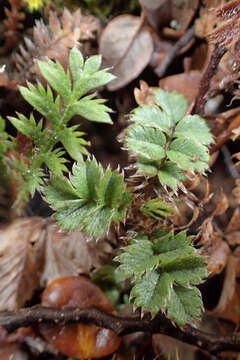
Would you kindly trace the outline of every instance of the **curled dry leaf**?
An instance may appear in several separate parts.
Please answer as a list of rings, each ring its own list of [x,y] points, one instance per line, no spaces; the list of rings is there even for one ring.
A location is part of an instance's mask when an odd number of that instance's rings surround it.
[[[231,138],[233,141],[237,141],[235,140],[239,139],[240,135],[240,127],[236,127],[238,128],[232,130],[232,134]],[[240,158],[240,153],[238,153],[233,156],[237,158],[238,157]],[[234,165],[236,166],[234,167],[240,167],[240,162],[238,161],[238,163]],[[240,160],[239,158],[238,160],[239,160]]]
[[[198,206],[194,206],[192,213],[192,217],[188,223],[183,225],[179,227],[179,231],[180,230],[188,229],[198,218],[200,213],[199,207]]]
[[[38,286],[37,266],[36,257],[36,252],[31,243],[37,240],[41,232],[45,222],[45,220],[40,218],[24,219],[17,220],[8,226],[0,231],[0,310],[14,310],[20,308],[27,300],[31,298],[34,291]]]
[[[240,231],[235,231],[225,235],[225,237],[228,243],[231,247],[235,247],[236,245],[240,245]]]
[[[240,231],[240,209],[237,207],[234,211],[234,212],[230,220],[226,229],[226,234],[231,233],[236,231]]]
[[[217,232],[213,231],[212,233],[207,235],[209,239],[208,241],[204,242],[204,246],[200,249],[199,253],[204,256],[206,257],[207,265],[207,269],[210,274],[210,276],[214,276],[222,272],[226,265],[231,252],[229,247],[228,245],[221,237]],[[211,228],[210,224],[208,224],[208,228],[210,226]],[[204,241],[203,240],[202,238],[200,242]]]
[[[212,311],[215,313],[221,313],[225,310],[227,305],[229,302],[233,297],[235,289],[236,275],[235,266],[236,268],[236,260],[232,255],[230,256],[229,257],[228,262],[226,267],[226,271],[224,281],[223,287],[219,301],[217,307]]]
[[[224,214],[226,210],[227,210],[229,206],[228,199],[225,193],[223,192],[222,191],[220,195],[220,199],[217,203],[217,205],[213,213],[213,216],[218,216]]]
[[[78,230],[68,233],[61,231],[59,226],[53,222],[48,224],[45,235],[38,241],[37,248],[38,260],[41,265],[40,285],[44,286],[49,285],[53,280],[64,277],[74,276],[80,273],[88,274],[92,269],[96,269],[102,266],[107,257],[107,254],[112,253],[112,247],[102,238],[97,241],[93,239],[89,240],[85,233]]]
[[[236,278],[240,278],[240,246],[237,246],[233,253],[234,258],[235,256],[236,262],[235,270],[236,272]],[[240,238],[238,239],[240,240]],[[239,242],[240,245],[240,241]]]
[[[40,237],[36,245],[37,256],[40,269],[40,285],[45,286],[49,284],[53,281],[58,278],[74,275],[77,275],[77,270],[73,263],[67,255],[61,241],[66,234],[61,232],[57,224],[50,222],[47,226],[43,236]]]
[[[200,245],[203,245],[210,242],[214,239],[215,235],[214,228],[212,222],[212,217],[207,217],[202,223],[201,228],[200,226],[201,232],[201,238],[199,242]]]
[[[222,292],[217,306],[211,313],[215,315],[224,319],[229,320],[237,324],[240,324],[240,283],[236,279],[236,271],[237,259],[232,254],[229,258],[226,270]]]
[[[65,253],[68,258],[71,259],[77,269],[78,273],[83,273],[88,274],[93,268],[96,269],[102,266],[106,261],[109,257],[113,250],[107,240],[103,237],[97,240],[93,238],[91,240],[85,235],[87,234],[80,231],[81,230],[76,230],[66,235],[62,240],[61,246],[65,247]]]
[[[142,106],[143,105],[147,105],[151,106],[155,104],[154,91],[158,88],[156,87],[149,87],[147,83],[143,80],[140,80],[140,89],[136,88],[134,89],[134,93],[135,99],[138,105]]]
[[[238,204],[240,204],[240,179],[237,179],[235,183],[236,185],[236,186],[232,191],[232,192],[235,197]]]
[[[100,38],[99,50],[103,57],[104,64],[107,68],[113,66],[112,73],[117,77],[107,85],[108,89],[112,91],[119,89],[130,82],[137,77],[148,64],[150,60],[153,50],[153,40],[151,35],[147,28],[143,27],[143,19],[136,16],[126,15],[122,15],[113,19],[104,30]]]

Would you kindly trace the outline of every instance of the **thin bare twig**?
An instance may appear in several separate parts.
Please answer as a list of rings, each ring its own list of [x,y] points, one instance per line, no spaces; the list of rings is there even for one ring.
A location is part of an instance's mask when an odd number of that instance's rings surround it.
[[[38,306],[32,307],[10,312],[8,311],[0,312],[0,325],[10,332],[20,327],[28,326],[36,324],[45,323],[61,326],[71,323],[76,322],[92,323],[99,326],[109,329],[120,335],[130,334],[139,331],[154,333],[159,333],[167,335],[189,344],[194,345],[203,350],[213,355],[227,350],[232,351],[240,351],[240,333],[226,336],[220,336],[203,332],[189,325],[180,328],[176,326],[162,314],[157,315],[154,319],[142,319],[138,316],[125,318],[108,314],[94,307],[88,308],[66,308],[62,309],[56,308],[50,308]]]
[[[195,37],[195,31],[194,26],[191,26],[186,32],[174,45],[167,53],[164,59],[161,64],[157,67],[156,67],[154,71],[159,77],[163,77],[167,70],[178,54],[181,49],[187,44],[188,44],[191,39]]]

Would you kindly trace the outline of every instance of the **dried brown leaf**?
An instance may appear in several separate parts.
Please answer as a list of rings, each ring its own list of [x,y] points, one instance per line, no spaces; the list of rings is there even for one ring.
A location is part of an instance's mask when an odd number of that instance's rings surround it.
[[[186,229],[187,229],[198,219],[200,212],[199,208],[198,206],[194,206],[194,207],[191,220],[186,224],[182,226],[179,227],[179,230]]]
[[[12,58],[16,65],[17,72],[15,75],[23,82],[27,80],[36,80],[36,75],[40,76],[38,66],[36,60],[45,60],[47,56],[48,58],[59,62],[66,68],[68,64],[68,60],[69,50],[73,47],[77,45],[79,41],[90,39],[94,37],[94,33],[98,28],[98,24],[92,16],[82,16],[80,9],[79,9],[72,14],[66,9],[64,9],[62,16],[59,20],[56,12],[50,11],[49,16],[49,25],[45,25],[42,20],[38,20],[33,30],[33,39],[24,38],[24,46],[20,45],[18,53],[14,54]]]
[[[214,227],[212,223],[213,218],[211,217],[207,217],[202,223],[200,228],[201,230],[201,238],[199,242],[200,245],[204,244],[203,245],[208,243],[212,241],[215,237]]]
[[[38,280],[36,256],[35,250],[31,243],[37,240],[44,224],[45,220],[38,218],[34,218],[32,219],[20,219],[15,221],[0,232],[0,310],[14,310],[23,306],[26,301],[30,299],[34,291],[38,285]]]
[[[9,0],[10,8],[11,9],[5,8],[4,7],[4,12],[7,17],[8,18],[3,21],[6,27],[5,36],[5,42],[4,47],[6,52],[8,52],[12,50],[17,44],[19,40],[19,30],[23,29],[23,20],[24,22],[26,16],[24,12],[20,10],[24,8],[24,4],[22,0]]]
[[[92,240],[90,241],[86,234],[78,230],[69,233],[63,232],[57,224],[51,221],[48,221],[45,232],[39,240],[36,247],[38,262],[40,269],[40,284],[44,286],[48,285],[54,280],[61,277],[72,276],[82,273],[89,274],[91,270],[101,267],[112,252],[112,248],[104,238],[99,239],[98,241]]]
[[[26,301],[32,297],[33,292],[39,285],[43,286],[47,285],[54,280],[61,277],[76,275],[83,273],[89,274],[91,270],[98,268],[103,265],[112,253],[112,248],[105,238],[101,238],[97,243],[95,240],[89,241],[85,234],[78,230],[71,233],[62,232],[58,225],[51,220],[38,217],[33,217],[24,219],[18,219],[11,224],[1,229],[0,234],[0,310],[13,310],[22,307]]]
[[[234,212],[227,226],[226,231],[227,234],[230,233],[237,231],[240,231],[240,209],[237,207],[234,211]]]
[[[236,261],[235,268],[236,274],[236,278],[240,278],[240,246],[237,246],[233,253],[234,258],[235,256]],[[240,241],[239,242],[240,244]]]
[[[240,136],[240,127],[239,127],[237,128],[236,128],[232,130],[232,134],[231,138],[233,141],[237,140]],[[235,167],[239,167],[240,165],[235,164]],[[240,159],[240,158],[238,159],[239,161]],[[238,154],[240,154],[239,152]]]
[[[213,213],[213,216],[217,216],[221,215],[225,213],[229,206],[228,199],[225,193],[223,192],[221,192],[219,201],[217,202],[217,206]]]
[[[239,258],[233,255],[230,255],[226,270],[222,292],[217,306],[211,313],[217,316],[226,320],[229,320],[236,324],[240,324],[240,282],[236,278],[239,274]],[[238,270],[238,274],[237,273]]]
[[[210,276],[214,276],[222,272],[226,265],[231,252],[229,247],[226,242],[222,240],[221,236],[216,233],[213,234],[215,234],[215,238],[214,239],[212,235],[211,237],[211,241],[206,242],[203,246],[200,251],[200,254],[206,256],[207,266],[207,270],[209,271],[210,275]]]
[[[148,23],[154,28],[157,29],[167,25],[171,20],[171,0],[139,0],[139,1],[144,9]]]
[[[78,274],[76,267],[72,261],[65,252],[65,249],[62,245],[62,238],[67,234],[62,233],[58,225],[53,222],[48,223],[44,234],[40,237],[36,247],[37,256],[38,262],[40,269],[40,286],[47,286],[53,281],[58,278],[70,276],[74,276]]]
[[[153,11],[157,10],[160,6],[165,5],[168,0],[142,0],[140,1],[143,6],[147,9]]]
[[[85,233],[81,232],[80,230],[76,230],[64,236],[62,240],[61,245],[64,249],[65,256],[72,260],[79,273],[84,273],[88,274],[92,269],[96,269],[102,266],[106,261],[109,257],[113,250],[107,240],[103,237],[97,240],[88,238]]]
[[[217,307],[211,313],[216,314],[222,318],[233,320],[232,317],[233,314],[230,315],[232,301],[236,295],[235,293],[236,289],[236,259],[234,256],[230,256],[226,267],[226,272],[224,280],[223,287],[219,301]]]
[[[105,67],[113,66],[113,73],[117,78],[110,82],[107,87],[112,91],[119,89],[137,77],[147,65],[149,63],[153,50],[153,40],[151,35],[147,28],[143,27],[143,19],[136,16],[126,15],[122,15],[113,19],[104,30],[100,39],[99,50],[103,57]]]
[[[240,204],[240,179],[237,179],[235,183],[236,187],[232,190],[232,192],[235,197],[238,204]]]
[[[215,8],[222,5],[222,0],[207,0],[209,1],[205,1],[205,6],[200,7],[200,14],[199,18],[196,19],[195,26],[195,31],[197,36],[203,38],[205,37],[213,31],[218,23],[220,22],[220,20],[216,18],[216,14],[212,11],[210,11],[211,8]]]
[[[162,88],[167,91],[175,91],[179,92],[185,96],[186,96],[189,101],[189,103],[192,103],[196,98],[198,94],[198,89],[201,77],[202,76],[200,72],[192,70],[192,71],[181,73],[183,74],[172,75],[164,78],[160,80],[159,85]]]
[[[134,90],[134,94],[136,102],[141,106],[143,105],[147,105],[151,106],[155,104],[154,91],[158,88],[156,87],[149,87],[147,83],[143,80],[140,80],[140,89],[136,88]]]
[[[199,6],[199,0],[171,0],[171,5],[172,19],[176,21],[177,23],[177,30],[183,32],[187,29],[191,22]]]
[[[229,0],[204,0],[202,1],[204,5],[205,6],[210,9],[213,8],[219,7],[223,5],[224,3],[225,2]]]
[[[235,247],[236,245],[240,245],[240,231],[235,231],[225,235],[225,237],[228,243],[231,247]]]
[[[235,167],[238,168],[240,167],[240,152],[236,153],[231,157],[238,159],[236,160],[238,160],[237,163],[234,164]],[[239,137],[240,133],[240,128],[239,126],[236,130],[235,128],[235,136]],[[236,139],[237,138],[233,139],[236,140]],[[234,130],[233,131],[234,133]]]

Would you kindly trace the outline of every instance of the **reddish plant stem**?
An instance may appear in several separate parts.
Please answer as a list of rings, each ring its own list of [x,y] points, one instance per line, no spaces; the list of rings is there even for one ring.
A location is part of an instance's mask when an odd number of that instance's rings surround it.
[[[206,99],[206,95],[208,91],[210,86],[210,82],[214,75],[216,74],[219,63],[224,54],[226,53],[227,49],[224,45],[216,45],[213,51],[208,65],[204,73],[200,82],[199,92],[198,95],[193,112],[197,114],[202,115],[204,114],[204,107]]]
[[[139,331],[164,334],[195,346],[213,355],[227,350],[232,351],[240,351],[240,333],[226,336],[219,336],[214,334],[210,334],[199,330],[189,325],[180,328],[173,325],[171,321],[159,313],[153,320],[138,317],[140,316],[126,318],[112,315],[104,312],[94,307],[81,309],[82,308],[67,308],[63,309],[55,308],[48,308],[40,306],[35,306],[30,308],[21,309],[17,311],[12,311],[0,312],[0,325],[10,332],[18,328],[42,323],[46,323],[54,325],[63,326],[70,323],[76,322],[91,323],[111,330],[119,335],[123,335],[133,333]]]

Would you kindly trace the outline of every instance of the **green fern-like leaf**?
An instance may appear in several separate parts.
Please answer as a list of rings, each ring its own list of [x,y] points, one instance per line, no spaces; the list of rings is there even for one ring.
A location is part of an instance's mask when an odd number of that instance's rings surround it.
[[[63,172],[67,172],[68,168],[64,165],[67,161],[63,156],[65,152],[61,149],[58,148],[50,152],[45,154],[43,159],[46,164],[51,172],[56,175],[59,176],[61,176]]]
[[[8,150],[14,148],[14,143],[10,141],[8,134],[5,129],[5,121],[0,115],[0,184],[1,188],[6,190],[7,191],[11,190],[10,189],[10,184],[9,177],[6,160],[6,154]]]
[[[37,87],[28,82],[28,87],[20,87],[20,93],[39,113],[52,122],[52,124],[57,125],[60,119],[60,108],[59,110],[60,102],[60,97],[58,96],[55,101],[52,91],[49,87],[45,90],[41,83],[38,83]]]
[[[183,231],[176,235],[172,232],[166,234],[162,232],[163,236],[159,233],[152,243],[145,237],[138,237],[128,246],[124,250],[116,259],[120,263],[119,270],[127,278],[132,278],[133,286],[130,297],[134,299],[134,305],[141,308],[144,312],[149,310],[153,316],[160,311],[166,312],[171,320],[175,321],[178,325],[182,325],[193,320],[201,315],[201,310],[203,306],[200,291],[194,286],[201,283],[208,275],[203,257],[197,254],[189,239]]]
[[[31,139],[39,148],[44,146],[46,133],[48,131],[43,131],[43,121],[41,120],[37,123],[32,113],[29,118],[29,119],[25,116],[22,114],[18,114],[18,118],[14,117],[8,117],[11,122],[16,128],[19,131]]]
[[[66,72],[60,63],[49,60],[48,62],[39,61],[38,63],[41,73],[48,82],[53,89],[57,91],[57,93],[61,95],[63,97],[65,105],[66,104],[68,104],[70,100],[71,94],[71,82],[70,75],[69,71]]]
[[[54,217],[64,229],[70,229],[81,228],[91,236],[100,237],[104,231],[108,229],[112,221],[117,222],[121,221],[125,218],[127,208],[131,200],[131,195],[129,189],[124,185],[123,176],[116,171],[112,171],[108,168],[104,174],[102,166],[97,164],[96,160],[88,160],[84,163],[79,163],[73,167],[73,172],[69,181],[61,177],[52,177],[49,185],[44,190],[46,201],[53,206],[56,211]]]
[[[26,87],[20,87],[20,91],[25,100],[46,119],[51,123],[50,129],[44,129],[44,124],[43,119],[37,122],[32,113],[29,118],[19,113],[17,117],[8,117],[16,129],[31,139],[33,143],[33,150],[28,156],[28,170],[35,175],[35,181],[24,183],[24,176],[19,183],[24,184],[21,197],[28,198],[22,194],[34,193],[34,184],[36,185],[35,190],[39,189],[39,184],[42,183],[41,176],[42,172],[38,171],[42,166],[43,163],[47,165],[50,171],[60,178],[67,170],[66,166],[65,151],[75,160],[79,162],[83,162],[83,156],[88,154],[86,146],[90,144],[83,137],[84,133],[78,130],[78,126],[66,127],[73,116],[78,115],[92,121],[107,123],[112,123],[109,114],[111,110],[104,104],[104,100],[95,98],[95,94],[86,95],[89,91],[106,84],[115,77],[108,73],[108,69],[100,70],[101,64],[101,56],[96,56],[90,57],[85,63],[81,53],[77,48],[73,48],[70,52],[69,59],[69,68],[66,72],[61,64],[50,60],[47,62],[39,61],[39,67],[42,75],[47,82],[47,89],[40,83],[35,86],[29,82]],[[114,211],[112,216],[116,219],[121,216],[119,212]],[[63,148],[58,148],[59,142],[63,144]],[[16,166],[16,162],[12,162],[11,167]],[[27,184],[31,185],[31,189],[27,189]],[[99,208],[99,215],[103,213]],[[56,98],[53,91],[57,92]]]
[[[75,126],[69,127],[65,127],[58,133],[58,137],[61,142],[68,153],[74,160],[78,161],[82,161],[83,159],[82,153],[83,154],[88,155],[88,152],[86,148],[86,146],[90,144],[84,139],[81,137],[85,134],[83,132],[77,131],[78,126],[76,124]]]
[[[20,158],[12,157],[9,160],[9,165],[12,171],[12,175],[15,179],[19,187],[18,198],[17,196],[16,203],[19,207],[28,200],[29,195],[33,196],[36,190],[40,190],[40,188],[43,184],[43,180],[44,174],[43,170],[40,168],[36,168],[30,169],[23,156],[20,156]]]
[[[134,124],[129,127],[127,132],[126,141],[128,149],[136,154],[138,172],[146,174],[158,176],[160,184],[165,187],[167,186],[175,190],[179,187],[182,182],[188,178],[186,174],[187,171],[203,173],[208,169],[209,151],[207,147],[213,140],[210,130],[204,119],[196,115],[186,115],[188,104],[187,99],[182,95],[175,92],[169,93],[161,89],[155,90],[155,100],[157,105],[150,106],[145,105],[134,110],[131,119]]]

